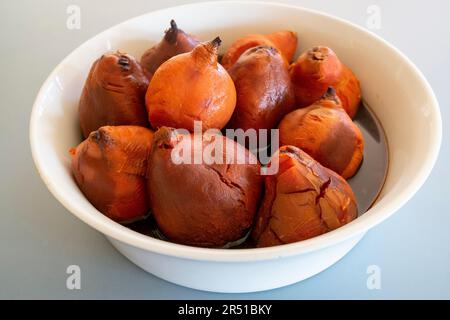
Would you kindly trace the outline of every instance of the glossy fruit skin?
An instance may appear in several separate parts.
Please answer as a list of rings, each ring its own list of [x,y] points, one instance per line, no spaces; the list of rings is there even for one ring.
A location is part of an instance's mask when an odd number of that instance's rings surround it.
[[[198,45],[200,44],[200,40],[178,28],[174,20],[171,20],[171,26],[165,33],[165,35],[161,41],[143,54],[140,61],[142,66],[148,74],[149,78],[151,78],[160,65],[172,57],[182,53],[190,52]]]
[[[90,134],[88,138],[75,148],[71,148],[72,162],[72,172],[79,187],[88,200],[103,214],[117,222],[126,223],[145,217],[149,212],[149,204],[147,198],[147,185],[145,177],[147,169],[147,163],[154,133],[149,129],[137,126],[105,126]]]
[[[251,129],[271,129],[276,127],[283,116],[292,111],[295,104],[294,94],[286,64],[278,50],[272,47],[261,46],[251,48],[242,54],[234,65],[229,69],[229,73],[235,84],[237,95],[237,99],[236,108],[230,121],[226,127],[236,129],[240,128],[244,130]]]
[[[324,166],[336,172],[345,178],[349,178],[354,175],[357,171],[363,158],[364,146],[364,140],[361,132],[357,125],[353,123],[351,119],[343,109],[337,96],[327,96],[306,108],[298,109],[285,116],[279,125],[280,145],[290,145],[298,147],[307,153]]]
[[[267,46],[277,48],[284,58],[286,63],[289,64],[292,60],[296,51],[298,42],[296,33],[289,31],[279,31],[267,35],[257,34],[251,34],[237,40],[230,46],[222,58],[221,63],[227,70],[233,66],[233,65],[245,51],[253,47],[260,46]]]
[[[202,127],[204,131],[211,128],[222,129],[230,119],[236,105],[236,92],[234,84],[228,73],[217,61],[217,51],[221,40],[217,38],[210,42],[200,44],[191,52],[178,55],[170,59],[161,65],[155,73],[150,83],[146,96],[146,104],[150,122],[155,129],[164,126],[179,128],[183,128],[193,132],[194,128],[194,121],[202,121]]]
[[[283,146],[274,156],[272,161],[279,161],[279,170],[277,174],[265,177],[265,194],[257,216],[255,225],[251,236],[257,247],[266,247],[280,245],[305,240],[325,233],[340,227],[355,219],[358,214],[356,199],[351,188],[344,179],[332,171],[322,166],[303,151],[293,146]]]
[[[204,136],[196,147],[191,134],[179,134],[173,129],[163,127],[156,131],[148,171],[149,197],[153,215],[161,231],[169,240],[183,244],[204,247],[220,247],[244,237],[251,226],[258,207],[262,188],[262,179],[259,174],[260,166],[254,156],[242,146],[221,135]],[[240,158],[244,160],[245,164],[231,163],[208,163],[191,164],[181,163],[172,160],[172,152],[177,149],[185,147],[189,150],[199,150],[200,145],[204,149],[219,142],[223,144],[224,156],[235,148]]]
[[[117,52],[115,53],[109,53],[104,55],[94,62],[84,86],[79,103],[79,115],[82,132],[84,137],[87,138],[91,132],[95,131],[103,126],[110,125],[114,126],[123,125],[133,125],[149,127],[148,119],[145,107],[145,95],[149,81],[145,75],[139,63],[130,55]]]
[[[332,49],[323,46],[319,46],[313,48],[302,54],[290,68],[290,74],[295,93],[297,106],[300,108],[308,106],[312,104],[321,98],[325,94],[329,87],[335,88],[338,95],[342,102],[342,106],[352,119],[356,115],[361,99],[361,92],[359,82],[351,70],[340,61]]]
[[[360,85],[359,81],[352,71],[347,67],[343,64],[341,80],[334,85],[336,92],[341,101],[342,106],[349,116],[353,119],[358,111],[359,106],[361,102],[361,92]]]

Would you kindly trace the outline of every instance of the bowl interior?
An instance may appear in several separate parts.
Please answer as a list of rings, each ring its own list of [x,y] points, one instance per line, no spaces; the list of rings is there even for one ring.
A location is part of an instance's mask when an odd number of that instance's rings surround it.
[[[312,11],[294,7],[276,4],[228,2],[194,4],[157,11],[133,19],[112,28],[96,36],[74,51],[57,67],[44,84],[35,102],[31,120],[30,137],[34,160],[43,179],[54,195],[71,211],[84,221],[109,236],[136,246],[161,253],[200,258],[221,258],[228,254],[239,258],[237,252],[246,250],[234,250],[232,254],[222,250],[193,248],[167,243],[141,235],[111,221],[96,210],[81,193],[71,176],[68,149],[81,141],[77,110],[78,102],[83,84],[93,61],[106,51],[119,49],[139,57],[146,48],[159,41],[171,18],[175,19],[181,28],[206,40],[219,36],[223,39],[222,48],[227,48],[233,40],[250,33],[268,33],[282,28],[298,32],[299,44],[297,55],[313,45],[325,45],[333,48],[344,63],[354,70],[361,82],[364,99],[381,122],[386,134],[389,148],[389,168],[384,186],[376,202],[369,211],[348,225],[322,236],[298,243],[274,248],[257,249],[244,259],[297,253],[332,244],[360,233],[386,218],[408,200],[420,187],[428,175],[436,159],[440,144],[441,124],[438,106],[429,86],[421,74],[407,58],[381,39],[344,21]]]

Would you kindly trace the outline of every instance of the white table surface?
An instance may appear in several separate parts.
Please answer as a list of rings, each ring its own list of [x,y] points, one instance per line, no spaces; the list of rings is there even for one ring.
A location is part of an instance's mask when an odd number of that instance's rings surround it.
[[[367,7],[376,4],[381,11],[381,28],[374,31],[395,45],[410,57],[424,73],[434,89],[441,106],[444,135],[440,157],[431,176],[419,193],[404,207],[391,218],[371,231],[349,254],[331,268],[308,280],[281,289],[251,294],[215,294],[187,289],[164,281],[144,272],[118,253],[102,235],[74,217],[54,199],[36,173],[31,157],[28,136],[28,125],[32,104],[39,88],[52,69],[69,53],[83,42],[99,32],[131,17],[157,9],[195,1],[170,0],[166,1],[132,0],[127,1],[89,0],[6,0],[0,2],[1,70],[0,162],[0,298],[130,298],[243,299],[424,298],[450,298],[450,169],[449,131],[450,77],[450,2],[445,0],[414,1],[370,0],[335,1],[317,0],[293,0],[284,2],[321,10],[367,27]],[[66,267],[73,264],[81,266],[81,290],[67,290],[66,285]],[[67,7],[74,4],[81,8],[81,30],[66,29]],[[381,271],[381,290],[367,289],[367,268],[371,265],[378,265]]]

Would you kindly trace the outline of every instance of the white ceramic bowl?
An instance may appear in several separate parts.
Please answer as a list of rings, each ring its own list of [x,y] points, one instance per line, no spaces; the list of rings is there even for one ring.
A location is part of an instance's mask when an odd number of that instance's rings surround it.
[[[159,277],[181,285],[202,290],[224,292],[247,292],[264,290],[283,286],[305,279],[327,268],[346,254],[368,230],[388,217],[408,201],[426,180],[437,158],[441,140],[441,120],[438,104],[431,88],[419,70],[399,51],[377,36],[359,27],[337,18],[307,9],[278,4],[246,2],[214,2],[182,6],[149,13],[122,23],[92,38],[73,52],[57,66],[45,82],[36,99],[31,117],[30,136],[33,157],[42,179],[53,194],[66,208],[82,220],[105,235],[117,249],[138,266]],[[83,84],[93,61],[106,51],[120,49],[139,57],[146,48],[159,41],[172,17],[184,29],[206,40],[220,35],[225,49],[233,40],[250,33],[265,33],[282,29],[297,31],[300,44],[299,52],[318,44],[331,46],[343,61],[355,71],[361,82],[364,97],[383,124],[388,141],[390,161],[386,182],[378,199],[372,208],[356,220],[337,230],[306,241],[270,248],[233,250],[196,248],[162,241],[139,234],[110,220],[97,211],[81,193],[71,175],[68,149],[79,143],[78,101]]]

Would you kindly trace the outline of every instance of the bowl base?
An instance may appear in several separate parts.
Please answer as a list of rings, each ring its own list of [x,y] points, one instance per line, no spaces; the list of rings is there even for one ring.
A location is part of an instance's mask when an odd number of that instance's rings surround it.
[[[295,256],[283,258],[281,265],[277,260],[269,260],[241,262],[228,262],[192,260],[162,255],[133,247],[109,237],[107,238],[115,248],[132,262],[144,270],[164,280],[186,287],[204,291],[226,293],[243,293],[263,291],[278,288],[302,281],[315,275],[326,269],[335,263],[348,253],[361,239],[365,235],[363,233],[332,246],[316,251]]]

